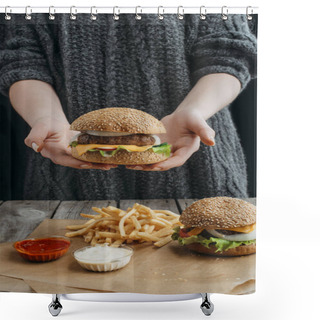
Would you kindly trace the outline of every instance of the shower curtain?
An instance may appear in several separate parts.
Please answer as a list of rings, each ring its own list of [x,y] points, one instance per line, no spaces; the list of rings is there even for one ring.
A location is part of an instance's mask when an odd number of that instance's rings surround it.
[[[27,6],[24,13],[15,13],[13,7],[0,10],[0,112],[1,132],[0,247],[0,290],[6,292],[72,293],[89,292],[125,292],[155,294],[179,294],[205,292],[235,294],[253,293],[255,289],[255,243],[256,93],[257,15],[250,12],[234,13],[223,7],[220,13],[210,13],[209,8],[201,7],[199,13],[188,14],[186,8],[178,7],[176,13],[169,14],[160,6],[155,13],[144,13],[140,7],[135,8],[135,13],[124,13],[116,7],[109,13],[99,12],[99,8],[88,8],[87,14],[72,6],[69,13],[59,13],[53,6],[45,13],[37,13]]]

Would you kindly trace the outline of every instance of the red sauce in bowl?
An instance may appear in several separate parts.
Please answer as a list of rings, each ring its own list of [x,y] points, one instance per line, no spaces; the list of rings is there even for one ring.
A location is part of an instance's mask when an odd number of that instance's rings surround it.
[[[14,245],[14,247],[22,257],[30,261],[45,262],[58,259],[67,252],[70,246],[70,240],[63,237],[49,237],[51,238],[32,239],[28,239],[16,242]]]

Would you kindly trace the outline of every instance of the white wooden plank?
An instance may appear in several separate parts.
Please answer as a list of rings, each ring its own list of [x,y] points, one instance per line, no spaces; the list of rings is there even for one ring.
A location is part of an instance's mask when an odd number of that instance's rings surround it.
[[[245,198],[242,200],[244,200],[253,204],[256,205],[256,198]]]
[[[51,200],[42,201],[38,201],[34,200],[30,201],[23,201],[18,200],[14,201],[7,201],[3,203],[0,207],[0,242],[7,242],[20,240],[26,238],[43,220],[47,218],[51,218],[60,201],[56,200],[50,201]]]

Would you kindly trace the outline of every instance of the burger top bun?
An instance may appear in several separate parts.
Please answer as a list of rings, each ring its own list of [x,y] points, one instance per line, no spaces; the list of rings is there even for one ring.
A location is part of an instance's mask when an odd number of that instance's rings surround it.
[[[180,217],[180,221],[186,226],[193,227],[207,227],[213,229],[223,229],[247,226],[256,223],[256,207],[252,204],[240,199],[227,197],[215,197],[213,198],[206,198],[195,202],[183,211]]]
[[[166,132],[164,125],[154,117],[142,111],[129,108],[105,108],[90,112],[79,117],[71,124],[70,129],[77,131],[98,131],[119,132],[123,132],[135,134],[158,134]]]

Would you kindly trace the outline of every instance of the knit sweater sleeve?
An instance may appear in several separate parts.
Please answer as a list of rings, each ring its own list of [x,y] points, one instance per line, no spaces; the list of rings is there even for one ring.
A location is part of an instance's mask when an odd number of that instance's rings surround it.
[[[21,80],[31,80],[29,79],[40,80],[52,84],[53,81],[43,49],[38,35],[33,25],[25,22],[14,23],[11,21],[2,26],[4,33],[4,40],[0,46],[0,92],[8,97],[9,87],[14,83]]]
[[[256,77],[256,38],[249,29],[248,22],[245,15],[233,14],[235,15],[228,15],[228,20],[222,20],[221,15],[208,15],[206,20],[202,21],[198,21],[198,32],[191,48],[191,62],[192,80],[195,83],[202,77],[208,74],[217,73],[227,73],[233,75],[240,81],[242,90],[252,78]]]

